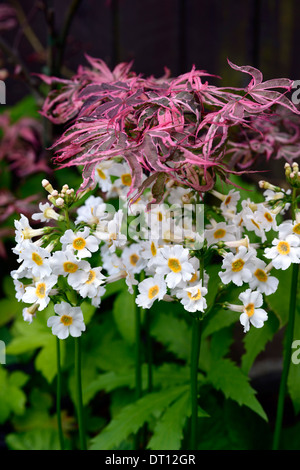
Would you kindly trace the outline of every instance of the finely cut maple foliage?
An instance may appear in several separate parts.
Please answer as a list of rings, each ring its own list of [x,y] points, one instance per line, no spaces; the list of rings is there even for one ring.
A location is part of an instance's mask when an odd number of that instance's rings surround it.
[[[138,75],[131,70],[131,64],[121,63],[111,72],[104,61],[86,56],[90,67],[79,67],[77,74],[70,80],[41,76],[43,80],[52,85],[52,90],[47,97],[41,113],[54,123],[65,124],[66,130],[53,146],[55,150],[55,161],[60,167],[83,166],[83,181],[80,190],[94,186],[94,171],[101,161],[121,156],[127,161],[132,173],[132,183],[128,193],[131,198],[136,199],[146,187],[152,187],[153,203],[163,199],[165,180],[172,180],[200,192],[212,190],[217,174],[228,183],[231,172],[248,170],[257,158],[263,156],[267,159],[284,157],[288,162],[299,156],[299,132],[300,112],[286,95],[292,88],[293,81],[285,78],[263,81],[262,73],[254,67],[248,66],[239,67],[228,60],[229,65],[237,71],[248,74],[251,78],[247,88],[226,88],[210,85],[207,80],[213,75],[193,67],[188,73],[172,78],[166,68],[164,76],[157,78]]]

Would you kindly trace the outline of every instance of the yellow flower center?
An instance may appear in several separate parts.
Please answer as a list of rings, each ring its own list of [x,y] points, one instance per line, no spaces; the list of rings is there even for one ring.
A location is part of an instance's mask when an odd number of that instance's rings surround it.
[[[259,281],[262,282],[266,282],[268,278],[267,274],[263,270],[258,268],[254,273],[254,274]]]
[[[227,197],[224,202],[225,205],[228,205],[230,202],[232,198],[231,196],[227,196]]]
[[[249,303],[245,308],[245,312],[247,313],[248,317],[252,317],[254,313],[255,309],[255,308],[253,303]]]
[[[45,283],[39,283],[37,286],[36,291],[36,295],[41,299],[45,297],[46,290],[46,286]]]
[[[226,235],[226,231],[223,229],[217,229],[214,233],[214,238],[218,239],[222,238]]]
[[[245,263],[242,259],[238,259],[232,262],[232,271],[234,272],[238,272],[242,270]]]
[[[159,292],[159,288],[158,285],[155,285],[151,287],[148,292],[148,297],[149,299],[153,299]]]
[[[160,223],[163,219],[163,217],[162,212],[158,212],[157,215],[157,219]]]
[[[259,230],[260,228],[260,227],[258,223],[253,219],[251,219],[251,221]]]
[[[131,174],[127,173],[128,174],[124,174],[121,176],[121,180],[123,184],[127,186],[131,186],[132,180]]]
[[[277,246],[277,248],[278,252],[282,255],[287,255],[290,251],[290,246],[288,242],[284,241],[280,241]]]
[[[104,180],[106,179],[106,175],[105,174],[101,169],[97,169],[97,172],[100,178]]]
[[[273,220],[273,218],[270,213],[266,212],[264,215],[265,219],[269,222],[271,223]]]
[[[74,239],[72,245],[73,243],[73,248],[76,250],[80,250],[86,247],[86,242],[84,238],[80,237]]]
[[[91,284],[94,280],[96,276],[96,274],[94,270],[90,270],[89,272],[89,276],[86,282],[86,284]]]
[[[176,258],[169,258],[168,262],[168,266],[172,271],[176,273],[180,272],[182,268],[181,267],[180,261]]]
[[[201,297],[201,292],[199,288],[196,293],[197,294],[192,295],[192,293],[190,292],[187,293],[189,298],[194,301],[199,300]]]
[[[43,260],[41,256],[34,252],[32,254],[32,260],[39,266],[43,265]]]
[[[74,263],[68,261],[63,264],[64,271],[68,273],[75,273],[77,271],[78,267],[78,265]]]
[[[198,274],[199,273],[195,272],[192,277],[188,282],[191,283],[196,282],[198,278]]]
[[[300,235],[300,223],[296,224],[293,228],[293,232],[297,234],[298,235]]]
[[[67,315],[62,315],[60,320],[62,324],[63,323],[66,326],[68,326],[72,324],[73,320],[73,318],[71,316]]]
[[[137,266],[136,265],[139,259],[139,256],[136,254],[132,254],[130,257],[130,262],[133,266]]]
[[[150,249],[151,249],[152,256],[156,256],[157,252],[157,250],[154,242],[152,242],[151,245]]]

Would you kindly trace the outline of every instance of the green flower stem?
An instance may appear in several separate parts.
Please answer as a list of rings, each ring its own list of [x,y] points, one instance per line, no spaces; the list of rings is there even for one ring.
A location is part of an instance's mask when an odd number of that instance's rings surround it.
[[[197,450],[198,435],[197,437],[198,405],[198,366],[199,362],[201,341],[202,323],[202,319],[194,316],[192,327],[192,337],[191,360],[191,400],[192,404],[191,427],[191,434],[190,438],[191,446],[190,450]]]
[[[276,417],[273,441],[273,450],[278,450],[280,445],[285,399],[292,351],[292,345],[294,333],[295,315],[296,310],[297,292],[299,272],[299,264],[293,264],[292,269],[292,275],[290,295],[289,312],[288,321],[285,335],[284,356],[283,368],[280,383]],[[297,205],[297,189],[293,187],[291,209],[292,213],[292,219],[295,220]]]
[[[60,445],[61,450],[64,450],[64,440],[62,427],[61,414],[61,374],[60,353],[60,341],[58,337],[56,337],[57,362],[57,386],[56,405],[57,415],[58,429]]]
[[[278,450],[279,448],[281,435],[285,398],[289,371],[291,359],[293,337],[294,333],[294,329],[296,305],[297,290],[299,270],[299,264],[293,264],[292,269],[292,276],[288,322],[286,332],[284,352],[284,358],[283,367],[280,384],[276,418],[273,442],[273,450]]]
[[[152,363],[153,361],[152,352],[152,342],[150,332],[150,321],[151,323],[150,314],[151,310],[147,309],[145,313],[145,322],[146,338],[147,368],[147,385],[149,394],[152,390],[153,382]]]
[[[80,446],[81,450],[86,450],[87,448],[86,442],[86,438],[84,426],[83,412],[82,393],[81,367],[81,344],[80,337],[75,337],[75,366],[76,388],[77,412],[79,430]]]
[[[142,363],[141,352],[142,354],[141,339],[141,310],[140,308],[136,306],[135,309],[135,334],[136,338],[135,359],[136,357],[135,363],[136,369],[135,369],[136,391],[136,399],[140,398],[142,394],[142,370],[141,372]]]

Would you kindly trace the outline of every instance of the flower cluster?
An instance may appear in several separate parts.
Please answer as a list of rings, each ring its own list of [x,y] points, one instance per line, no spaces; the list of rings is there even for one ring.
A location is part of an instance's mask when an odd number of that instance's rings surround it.
[[[87,198],[64,185],[59,193],[48,181],[43,181],[43,186],[49,193],[47,203],[40,203],[40,212],[33,214],[32,218],[45,224],[42,228],[32,228],[27,217],[23,215],[16,223],[16,245],[13,250],[18,257],[20,266],[12,272],[18,299],[30,305],[23,310],[24,319],[31,322],[38,311],[43,310],[52,299],[57,315],[49,320],[48,324],[60,338],[79,335],[85,328],[80,305],[82,301],[88,299],[94,307],[99,307],[107,284],[124,278],[130,292],[136,295],[135,300],[138,306],[149,310],[155,301],[180,302],[185,310],[196,316],[203,317],[209,309],[206,300],[209,277],[206,267],[207,260],[216,255],[220,267],[219,277],[223,285],[245,286],[245,291],[239,294],[240,305],[226,303],[225,308],[241,312],[240,320],[246,333],[251,325],[261,327],[268,317],[267,313],[262,307],[264,297],[276,292],[278,286],[277,269],[286,270],[293,263],[300,263],[300,214],[297,210],[295,219],[282,221],[282,217],[290,207],[291,191],[276,187],[262,181],[260,185],[264,190],[262,203],[255,203],[249,199],[240,200],[240,192],[232,188],[225,196],[214,189],[209,193],[220,201],[219,207],[210,208],[207,215],[196,191],[173,183],[167,184],[164,204],[153,204],[146,210],[152,192],[146,188],[139,200],[129,205],[126,194],[131,175],[125,160],[119,159],[97,167],[98,189],[103,195],[105,184],[106,200],[98,194],[87,193]],[[297,168],[286,165],[290,180],[294,181]],[[119,209],[110,203],[114,197],[119,197]]]

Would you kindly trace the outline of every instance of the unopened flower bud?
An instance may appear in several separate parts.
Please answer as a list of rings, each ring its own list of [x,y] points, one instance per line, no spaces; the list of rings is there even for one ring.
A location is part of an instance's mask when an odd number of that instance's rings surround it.
[[[51,194],[53,191],[54,190],[52,186],[48,180],[44,179],[42,181],[42,185],[46,191],[47,191]]]

